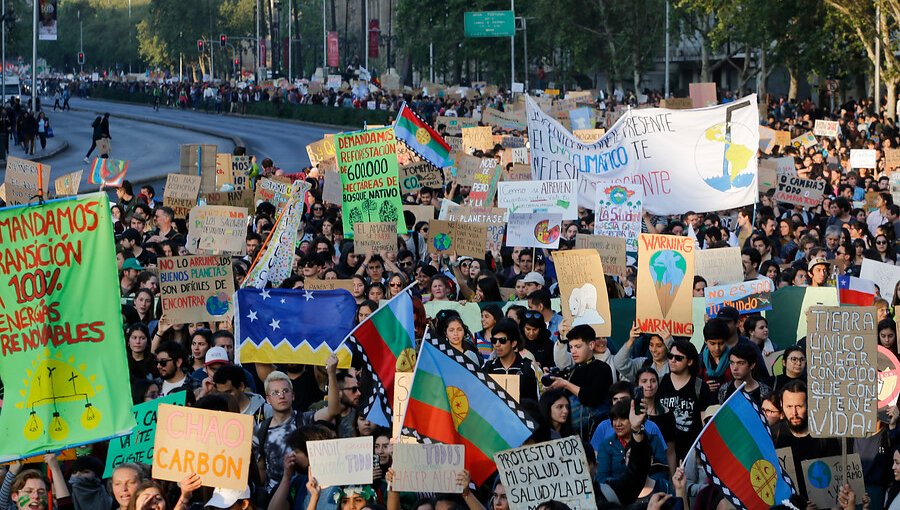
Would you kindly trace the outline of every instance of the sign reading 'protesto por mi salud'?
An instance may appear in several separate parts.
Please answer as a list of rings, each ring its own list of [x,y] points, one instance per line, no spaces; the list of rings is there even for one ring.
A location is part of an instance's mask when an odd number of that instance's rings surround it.
[[[353,237],[354,224],[363,223],[384,222],[397,223],[397,233],[406,233],[399,184],[399,167],[396,151],[396,140],[392,127],[366,131],[360,131],[336,135],[336,158],[341,179],[343,212],[345,216],[344,225],[344,235]]]

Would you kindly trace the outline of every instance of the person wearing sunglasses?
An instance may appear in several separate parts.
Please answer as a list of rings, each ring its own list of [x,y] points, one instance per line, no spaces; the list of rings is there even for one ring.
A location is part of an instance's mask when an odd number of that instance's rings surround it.
[[[200,386],[201,382],[191,377],[188,377],[183,367],[185,356],[184,348],[178,343],[174,341],[169,341],[160,345],[155,352],[157,367],[160,377],[157,381],[160,388],[160,395],[163,396],[170,394],[183,387],[195,392]]]
[[[711,405],[719,403],[717,398],[698,374],[700,367],[699,356],[696,348],[689,340],[677,339],[671,345],[668,354],[669,373],[661,378],[657,395],[658,402],[673,412],[675,419],[675,432],[676,456],[678,461],[683,460],[694,441],[699,434],[702,427],[701,412]]]
[[[538,399],[537,381],[532,364],[520,354],[522,342],[518,327],[514,321],[505,318],[497,321],[491,330],[489,340],[493,347],[495,356],[484,363],[483,371],[488,374],[515,375],[519,376],[520,398]]]

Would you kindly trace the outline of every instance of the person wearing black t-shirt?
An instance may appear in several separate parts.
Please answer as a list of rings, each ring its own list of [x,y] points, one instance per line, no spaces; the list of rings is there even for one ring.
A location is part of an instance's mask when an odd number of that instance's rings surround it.
[[[569,331],[567,335],[568,345],[574,364],[562,377],[546,376],[550,384],[545,384],[547,389],[563,389],[569,393],[572,424],[582,437],[589,438],[595,424],[604,418],[610,407],[608,391],[613,382],[611,368],[605,362],[594,360],[593,351],[596,334],[590,325],[579,325]]]
[[[678,462],[683,460],[702,428],[701,413],[710,405],[716,403],[716,399],[706,383],[697,376],[699,369],[699,357],[696,349],[689,341],[680,339],[674,341],[668,353],[669,373],[661,379],[657,395],[657,401],[673,413],[675,420],[675,431],[674,438]]]

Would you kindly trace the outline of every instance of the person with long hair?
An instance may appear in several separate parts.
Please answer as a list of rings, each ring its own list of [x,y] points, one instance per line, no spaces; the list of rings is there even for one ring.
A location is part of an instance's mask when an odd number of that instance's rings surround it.
[[[392,298],[399,294],[408,284],[408,283],[403,273],[394,273],[388,278],[387,287],[389,293],[387,298]]]
[[[207,351],[212,347],[212,331],[208,329],[199,329],[193,333],[190,344],[191,360],[190,372],[194,372],[205,369],[205,359]]]
[[[573,429],[570,417],[570,403],[565,391],[560,389],[548,390],[540,397],[539,405],[541,416],[550,430],[550,439],[557,439],[574,435],[575,433]]]
[[[553,358],[553,343],[551,339],[551,334],[541,313],[533,310],[526,310],[523,314],[523,319],[521,325],[522,337],[524,338],[523,349],[528,351],[542,368],[549,368],[555,366]]]
[[[670,372],[667,360],[668,348],[667,339],[663,339],[662,335],[655,334],[649,335],[648,348],[650,356],[631,358],[630,353],[635,342],[642,334],[636,322],[631,328],[628,340],[617,352],[613,358],[614,364],[614,369],[618,372],[620,379],[634,382],[638,370],[644,367],[652,367],[660,377]]]
[[[150,335],[147,326],[140,322],[129,325],[125,332],[126,344],[126,350],[128,354],[128,366],[131,377],[139,379],[151,379],[159,376],[156,367],[155,358],[151,352],[149,339]]]
[[[786,348],[782,353],[783,365],[784,369],[783,373],[775,376],[772,387],[778,393],[785,385],[794,380],[806,381],[806,359],[805,350],[801,347],[797,345],[793,345]]]
[[[481,362],[482,357],[475,347],[471,339],[471,335],[468,330],[463,321],[458,314],[447,317],[445,320],[440,321],[438,332],[441,338],[448,342],[451,347],[462,353],[473,362],[480,366]]]
[[[139,379],[135,378],[131,378],[131,383],[133,404],[135,405],[154,400],[160,396],[160,387],[156,381],[144,378]]]
[[[153,308],[155,300],[155,297],[150,289],[144,288],[138,288],[134,297],[134,307],[138,314],[140,321],[147,325],[152,329],[156,329],[155,327],[151,327],[151,323],[155,323],[155,314]]]
[[[484,276],[476,282],[475,294],[472,301],[481,303],[488,302],[499,302],[503,301],[498,282],[493,276]]]
[[[363,301],[358,305],[357,310],[356,323],[359,324],[366,320],[369,316],[373,314],[379,307],[378,303],[368,299]]]
[[[367,299],[367,285],[365,279],[360,275],[353,275],[351,278],[352,284],[351,295],[356,301],[357,305],[361,304],[361,303]]]
[[[493,347],[495,356],[485,362],[483,368],[484,373],[503,375],[517,375],[519,380],[520,397],[530,399],[538,398],[538,391],[537,378],[532,364],[520,354],[522,347],[522,339],[520,335],[518,326],[511,319],[500,319],[493,328],[490,338],[490,342]]]
[[[475,335],[476,346],[486,361],[489,360],[494,351],[491,341],[492,331],[494,327],[503,317],[502,311],[498,305],[492,304],[484,307],[481,311],[481,324],[483,329]]]
[[[774,345],[769,337],[768,320],[760,315],[749,315],[744,322],[744,328],[746,336],[758,347],[765,357],[775,351]]]
[[[880,234],[875,237],[874,244],[874,248],[868,250],[865,255],[869,259],[892,265],[896,265],[897,261],[897,254],[890,240],[884,234]]]
[[[888,318],[879,321],[877,325],[878,340],[878,344],[884,347],[895,354],[898,354],[898,346],[896,328],[896,322],[892,319]]]

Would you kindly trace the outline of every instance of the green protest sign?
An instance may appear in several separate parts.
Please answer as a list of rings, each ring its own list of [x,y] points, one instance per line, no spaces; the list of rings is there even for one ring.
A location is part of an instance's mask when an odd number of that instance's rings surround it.
[[[114,439],[110,442],[103,478],[111,477],[114,469],[121,464],[131,462],[146,464],[152,464],[158,408],[160,404],[167,404],[184,406],[186,393],[181,391],[133,406],[132,410],[134,418],[137,424],[130,434]]]
[[[339,134],[335,135],[337,163],[341,178],[345,236],[352,237],[354,225],[358,223],[386,222],[397,223],[398,233],[407,233],[402,210],[402,203],[399,186],[399,167],[396,151],[396,141],[393,129],[389,127],[380,129]]]
[[[131,413],[131,397],[119,299],[119,287],[108,198],[101,192],[73,199],[60,199],[40,205],[0,209],[0,310],[0,378],[6,387],[0,423],[0,462],[17,459],[95,442],[126,433],[135,425]]]

